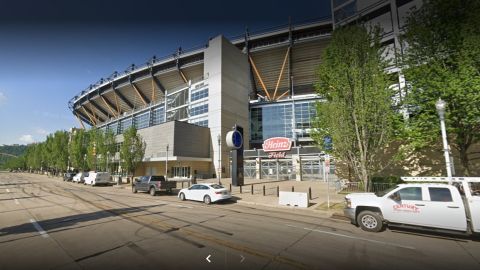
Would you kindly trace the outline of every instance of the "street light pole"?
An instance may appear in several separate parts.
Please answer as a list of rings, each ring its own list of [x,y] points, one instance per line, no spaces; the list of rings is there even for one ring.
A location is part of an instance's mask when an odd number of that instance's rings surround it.
[[[167,181],[168,175],[168,156],[169,144],[167,144],[166,149],[166,155],[165,170],[165,178]]]
[[[107,150],[106,163],[106,168],[107,172],[110,172],[109,167],[108,165],[110,152],[108,151]]]
[[[221,185],[221,175],[222,171],[221,164],[221,135],[219,134],[217,135],[218,147],[218,184]]]
[[[450,158],[449,153],[449,146],[448,146],[446,130],[445,123],[445,115],[446,103],[440,97],[439,99],[435,104],[440,120],[441,130],[443,145],[444,154],[446,165],[447,175],[449,184],[452,184],[452,175]]]

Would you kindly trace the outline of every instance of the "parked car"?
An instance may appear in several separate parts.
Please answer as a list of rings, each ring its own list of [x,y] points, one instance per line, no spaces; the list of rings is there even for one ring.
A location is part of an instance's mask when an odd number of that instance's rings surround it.
[[[88,172],[81,172],[77,173],[72,179],[72,182],[77,183],[84,183],[84,179],[87,175],[88,177]]]
[[[111,177],[110,173],[106,172],[98,172],[92,171],[87,174],[89,175],[84,178],[84,184],[94,186],[100,184],[104,184],[106,185],[111,183]]]
[[[176,188],[176,181],[166,181],[165,176],[140,176],[142,177],[136,178],[132,186],[132,192],[137,194],[137,191],[141,191],[148,192],[154,197],[158,192],[163,190],[167,192],[167,193],[171,193],[174,188]]]
[[[421,182],[417,183],[400,184],[393,188],[382,192],[372,193],[351,193],[346,196],[346,207],[343,212],[354,224],[358,224],[363,230],[371,232],[379,232],[387,225],[393,225],[409,227],[415,226],[440,231],[447,230],[469,234],[480,233],[480,177],[454,177],[451,185],[447,184],[448,180],[443,177],[402,177],[402,180],[409,182]]]
[[[72,172],[68,172],[66,173],[65,173],[63,177],[63,181],[72,181],[73,179],[73,178],[76,174]]]
[[[202,184],[195,184],[188,188],[181,189],[178,196],[181,200],[189,200],[202,201],[206,204],[209,204],[213,202],[224,200],[228,200],[232,197],[230,193],[227,189],[220,185],[213,183],[206,183]]]

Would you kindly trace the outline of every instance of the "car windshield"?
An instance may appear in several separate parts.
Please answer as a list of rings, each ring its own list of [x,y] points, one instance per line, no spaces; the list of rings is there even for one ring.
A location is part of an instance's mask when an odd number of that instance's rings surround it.
[[[216,184],[211,184],[213,185],[209,185],[214,189],[223,189],[224,187],[220,185]]]
[[[165,181],[165,178],[162,176],[152,176],[151,179],[151,181]]]
[[[379,191],[375,192],[375,195],[378,197],[382,197],[394,189],[395,189],[399,186],[394,186],[392,187],[382,191]]]

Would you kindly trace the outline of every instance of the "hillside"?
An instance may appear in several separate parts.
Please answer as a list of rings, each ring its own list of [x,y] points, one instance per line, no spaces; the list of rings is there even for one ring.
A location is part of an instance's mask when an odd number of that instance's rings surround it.
[[[9,156],[3,154],[8,154],[16,156],[20,156],[24,154],[27,148],[27,146],[25,145],[4,145],[0,146],[0,153],[4,153],[2,154],[0,154],[0,169],[6,162],[6,161],[14,157]]]

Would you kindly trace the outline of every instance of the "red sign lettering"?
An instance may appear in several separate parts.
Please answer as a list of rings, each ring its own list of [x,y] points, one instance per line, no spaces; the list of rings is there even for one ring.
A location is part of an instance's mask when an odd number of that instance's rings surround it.
[[[291,148],[292,141],[289,138],[281,137],[276,137],[265,140],[262,146],[263,146],[263,150],[266,152],[272,152],[289,151]]]

